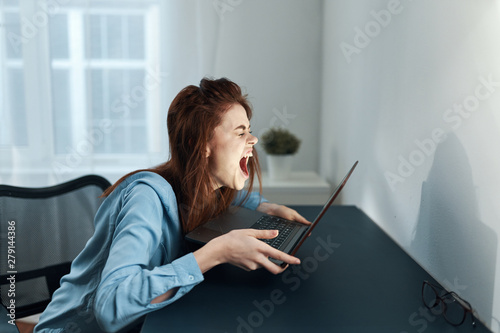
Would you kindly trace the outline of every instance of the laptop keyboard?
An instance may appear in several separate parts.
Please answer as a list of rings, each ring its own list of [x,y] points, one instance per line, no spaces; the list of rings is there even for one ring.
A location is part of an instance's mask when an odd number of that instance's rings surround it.
[[[296,225],[294,223],[281,218],[272,216],[264,215],[255,223],[250,227],[254,229],[265,230],[278,230],[279,232],[278,236],[272,239],[260,239],[260,240],[277,249],[283,244],[293,230]]]

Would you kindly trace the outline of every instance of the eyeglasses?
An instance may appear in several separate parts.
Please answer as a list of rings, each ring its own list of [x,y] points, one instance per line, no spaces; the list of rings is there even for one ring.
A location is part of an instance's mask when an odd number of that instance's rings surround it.
[[[475,326],[475,319],[471,305],[454,292],[447,292],[446,290],[427,281],[424,281],[422,287],[422,299],[426,307],[431,310],[434,315],[442,314],[448,323],[454,326],[462,325],[465,320],[467,313],[470,313],[472,318],[472,325]]]

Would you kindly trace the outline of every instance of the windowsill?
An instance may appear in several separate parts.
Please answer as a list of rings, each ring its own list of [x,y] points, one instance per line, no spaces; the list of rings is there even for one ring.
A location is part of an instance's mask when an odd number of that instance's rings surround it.
[[[286,205],[323,205],[326,201],[331,193],[331,185],[324,179],[319,176],[316,172],[310,171],[296,171],[291,174],[288,180],[280,180],[270,179],[267,173],[264,172],[262,181],[263,191],[263,196],[270,201]]]

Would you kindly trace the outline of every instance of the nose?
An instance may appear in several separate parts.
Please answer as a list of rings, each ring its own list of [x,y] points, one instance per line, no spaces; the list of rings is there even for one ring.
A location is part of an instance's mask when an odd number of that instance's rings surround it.
[[[251,134],[249,134],[249,138],[247,142],[249,144],[253,145],[257,144],[258,140],[259,139],[255,136]]]

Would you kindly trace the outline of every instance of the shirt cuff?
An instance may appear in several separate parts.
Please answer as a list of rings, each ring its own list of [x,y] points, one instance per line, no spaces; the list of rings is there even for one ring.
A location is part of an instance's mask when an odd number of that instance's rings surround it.
[[[259,192],[250,192],[246,200],[244,202],[243,200],[247,194],[248,193],[246,190],[242,190],[237,193],[237,194],[232,204],[233,205],[238,206],[236,205],[241,205],[246,208],[253,210],[256,210],[259,205],[264,202],[268,202],[268,200],[262,197]]]
[[[155,269],[159,275],[171,276],[175,274],[175,280],[170,284],[165,284],[163,287],[154,297],[156,297],[164,293],[173,288],[179,288],[175,294],[170,298],[161,303],[151,304],[148,305],[149,308],[161,308],[177,300],[189,292],[197,285],[203,281],[204,277],[195,258],[193,253],[189,253],[164,266],[156,267]]]
[[[179,274],[180,284],[183,285],[188,285],[197,284],[203,281],[204,279],[203,275],[195,258],[193,253],[189,253],[177,259],[172,262],[172,267],[173,265],[175,271]]]

